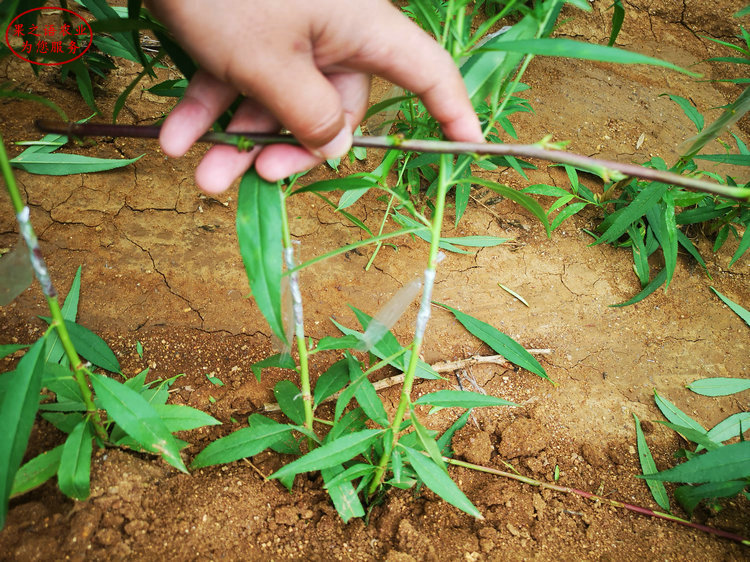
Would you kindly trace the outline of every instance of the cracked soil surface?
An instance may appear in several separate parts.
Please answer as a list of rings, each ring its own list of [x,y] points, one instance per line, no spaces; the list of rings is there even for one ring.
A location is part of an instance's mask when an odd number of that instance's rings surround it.
[[[709,284],[746,308],[750,303],[748,258],[726,269],[738,242],[731,240],[715,255],[710,232],[688,232],[709,264],[711,281],[689,256],[681,255],[671,287],[631,307],[611,308],[639,291],[629,249],[587,245],[598,217],[585,212],[568,221],[548,239],[540,223],[518,206],[477,190],[458,229],[446,224],[447,236],[486,234],[512,238],[514,242],[464,255],[449,254],[438,270],[434,298],[494,325],[529,348],[552,349],[540,359],[556,386],[527,372],[495,365],[472,366],[470,374],[486,392],[519,403],[518,408],[480,410],[454,441],[458,457],[504,470],[509,462],[520,473],[548,482],[559,466],[560,484],[657,509],[638,473],[633,413],[643,420],[662,419],[653,401],[654,389],[707,427],[749,406],[745,395],[716,400],[691,394],[684,385],[707,376],[750,376],[748,327],[710,292]],[[748,548],[670,523],[465,469],[451,469],[452,475],[486,519],[479,522],[438,500],[431,492],[391,491],[365,522],[341,523],[316,478],[298,477],[293,494],[264,478],[286,460],[265,453],[246,461],[181,475],[153,457],[110,449],[94,454],[91,499],[76,503],[62,496],[52,482],[12,501],[7,527],[0,534],[0,559],[156,559],[539,560],[747,559]],[[285,374],[269,369],[258,384],[248,366],[273,352],[268,330],[251,300],[234,233],[236,188],[214,199],[196,190],[192,173],[203,149],[196,148],[181,160],[168,160],[151,140],[106,140],[73,149],[95,157],[143,157],[134,165],[113,172],[50,178],[17,172],[50,270],[63,297],[78,265],[83,266],[79,321],[102,335],[115,350],[126,375],[151,367],[150,377],[169,378],[181,372],[169,400],[207,410],[225,425],[186,433],[188,460],[211,440],[241,426],[248,415],[273,400],[272,388]],[[696,80],[662,69],[536,58],[524,78],[535,113],[512,117],[521,142],[534,142],[550,132],[576,152],[640,163],[655,155],[673,162],[680,144],[695,133],[691,123],[665,93],[689,97],[710,122],[741,91],[732,84]],[[301,273],[307,334],[315,340],[337,332],[329,319],[356,326],[346,302],[372,313],[423,268],[427,247],[421,240],[401,239],[397,250],[384,246],[368,273],[369,246],[323,262]],[[737,77],[737,67],[698,62],[728,52],[701,35],[732,41],[743,21],[730,17],[745,4],[739,0],[717,2],[637,0],[626,2],[626,19],[617,45],[695,69],[709,78]],[[311,196],[291,199],[290,225],[302,260],[362,238],[362,233]],[[492,353],[436,307],[428,329],[423,359],[432,363]],[[77,119],[89,115],[72,85],[58,83],[55,72],[35,74],[12,57],[0,63],[0,74],[20,89],[51,97]],[[0,343],[31,342],[44,328],[45,303],[36,284],[0,312]],[[595,0],[591,14],[569,11],[558,35],[607,43],[610,0]],[[0,104],[5,142],[39,138],[31,123],[47,111],[28,102],[5,99]],[[694,520],[750,536],[750,504],[741,499],[724,502],[721,512],[698,508]],[[122,112],[121,122],[150,123],[167,111],[173,101],[138,90]],[[675,464],[672,454],[684,444],[667,428],[645,421],[644,430],[660,470]],[[136,70],[126,64],[100,83],[97,95],[105,117]],[[491,172],[494,178],[520,189],[532,182],[566,185],[565,173],[542,164],[527,181],[510,171]],[[62,434],[41,419],[34,428],[28,458],[62,442]],[[352,212],[375,229],[386,205],[373,196],[362,199]],[[0,247],[12,247],[17,237],[10,205],[0,205]],[[417,313],[414,304],[394,329],[399,340],[407,343]],[[461,413],[449,409],[424,419],[432,428],[444,430]],[[415,395],[456,385],[453,374],[447,380],[417,383]],[[315,355],[315,377],[337,358],[330,352]],[[734,130],[746,143],[750,138],[750,121],[745,117]],[[528,308],[498,287],[499,282],[526,298]],[[344,166],[345,171],[373,168],[374,159]],[[388,406],[396,403],[398,388],[382,391]],[[330,168],[313,170],[311,178],[333,177]],[[206,379],[211,373],[226,384],[217,388]],[[16,356],[3,360],[2,371],[11,369]],[[389,86],[375,83],[374,100]],[[136,352],[136,341],[143,344],[143,359]]]

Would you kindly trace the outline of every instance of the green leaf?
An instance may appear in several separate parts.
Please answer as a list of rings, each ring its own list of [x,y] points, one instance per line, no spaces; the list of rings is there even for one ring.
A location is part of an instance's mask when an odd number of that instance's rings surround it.
[[[538,22],[530,15],[525,17],[504,34],[493,38],[484,43],[481,48],[472,52],[467,60],[460,68],[468,94],[474,106],[481,102],[497,89],[505,79],[512,75],[525,53],[509,54],[504,50],[495,49],[495,46],[503,41],[514,40],[534,37],[539,28]]]
[[[699,431],[692,428],[670,423],[670,422],[659,421],[657,422],[677,432],[688,440],[695,443],[708,450],[713,450],[719,447],[720,445],[712,441],[704,431]]]
[[[24,344],[5,344],[0,346],[0,359],[1,359],[19,350],[24,349],[31,346]]]
[[[746,228],[746,229],[740,241],[740,243],[736,251],[727,266],[731,268],[744,254],[750,247],[750,228]]]
[[[74,154],[54,153],[46,154],[35,153],[26,155],[20,155],[10,161],[12,166],[33,174],[57,176],[99,172],[120,168],[138,161],[143,155],[130,159],[109,159],[97,158]]]
[[[612,26],[608,46],[613,46],[619,33],[623,23],[625,15],[625,11],[621,0],[614,0],[612,5],[613,9],[612,22]]]
[[[203,411],[196,409],[186,405],[166,404],[154,404],[154,409],[157,413],[169,432],[174,433],[180,431],[186,431],[206,426],[217,425],[221,425],[221,422]]]
[[[124,431],[148,451],[161,455],[165,461],[182,472],[188,472],[179,454],[180,446],[171,434],[155,409],[137,392],[114,380],[102,375],[92,374],[91,380],[97,399],[106,410],[109,417],[117,423]]]
[[[11,497],[18,496],[39,486],[54,476],[57,472],[64,445],[60,445],[35,457],[20,467],[15,476],[11,493]]]
[[[750,327],[750,312],[741,306],[734,302],[729,299],[712,287],[711,286],[711,290],[733,311]]]
[[[482,50],[492,49],[498,51],[520,52],[526,54],[582,59],[621,64],[642,64],[663,67],[694,77],[701,77],[699,73],[689,71],[666,61],[651,57],[635,52],[626,51],[618,48],[561,38],[546,38],[522,40],[513,40],[508,34],[504,34],[491,44],[489,42],[483,46]]]
[[[354,396],[361,407],[369,418],[383,427],[387,427],[389,424],[388,417],[382,402],[378,396],[375,388],[371,381],[364,375],[356,358],[355,358],[347,351],[346,358],[348,363],[349,375],[351,381],[353,382],[361,380],[361,384],[357,385]]]
[[[455,432],[463,428],[466,424],[473,410],[469,409],[457,419],[443,434],[437,441],[437,443],[443,456],[447,457],[452,456],[453,453],[450,447],[453,436]]]
[[[62,316],[66,320],[74,322],[76,320],[80,296],[81,275],[82,267],[79,266],[73,281],[61,309]],[[65,355],[63,347],[56,330],[48,335],[47,347],[45,353],[45,361],[49,363],[55,363],[60,362]]]
[[[409,462],[425,485],[447,502],[480,520],[484,519],[479,511],[470,501],[445,471],[432,460],[415,449],[399,444],[405,452]]]
[[[420,444],[425,452],[430,456],[431,460],[447,474],[448,473],[447,468],[442,458],[440,448],[436,441],[424,426],[420,422],[412,405],[410,408],[411,414],[410,418]]]
[[[292,382],[288,380],[282,380],[275,385],[274,390],[274,395],[283,413],[296,424],[301,425],[305,424],[305,414],[304,405],[300,389]]]
[[[384,430],[376,429],[367,429],[344,435],[313,450],[302,457],[286,465],[269,477],[279,479],[305,472],[321,470],[339,465],[366,451],[375,439]]]
[[[281,228],[282,218],[281,192],[277,184],[264,181],[253,169],[245,173],[240,183],[236,224],[240,250],[253,296],[261,312],[276,336],[282,343],[287,343],[281,308],[281,281],[283,265]]]
[[[714,442],[721,443],[746,432],[750,429],[750,412],[741,412],[732,415],[721,421],[708,432],[708,437]]]
[[[724,396],[734,394],[745,390],[750,389],[750,379],[746,379],[725,377],[714,377],[697,380],[686,387],[696,393],[705,396]]]
[[[252,414],[249,419],[249,426],[238,430],[224,437],[212,442],[196,456],[190,466],[194,469],[219,464],[232,462],[239,459],[253,456],[274,445],[285,440],[293,430],[293,426],[286,424],[281,424],[257,414]]]
[[[606,243],[611,243],[615,241],[626,232],[629,226],[644,216],[649,209],[658,203],[664,195],[669,189],[669,185],[658,182],[651,182],[644,188],[640,192],[625,208],[610,215],[602,224],[606,229],[600,238],[595,244]]]
[[[548,237],[551,231],[546,212],[536,200],[522,192],[499,183],[472,176],[471,178],[463,181],[484,186],[509,199],[519,204],[534,215],[541,222],[545,229]]]
[[[665,286],[669,287],[676,266],[678,245],[673,203],[663,205],[654,205],[646,211],[646,216],[655,236],[658,241],[663,253],[666,273]],[[668,193],[664,194],[665,199],[670,199]]]
[[[251,365],[251,369],[258,381],[261,379],[261,372],[263,368],[280,368],[296,370],[296,365],[290,354],[276,354],[274,355]]]
[[[635,421],[638,453],[642,470],[645,475],[653,474],[658,472],[656,466],[642,430],[637,416],[633,414]],[[654,499],[659,506],[666,511],[670,510],[669,500],[667,494],[666,489],[663,483],[656,481],[647,480],[647,484]]]
[[[672,423],[676,425],[692,428],[694,430],[705,434],[707,432],[699,423],[683,412],[668,400],[662,397],[654,390],[655,403],[665,417]]]
[[[326,399],[342,389],[349,381],[349,369],[347,359],[342,359],[333,364],[318,379],[315,385],[314,394],[314,406],[316,407]]]
[[[336,350],[345,349],[352,349],[357,347],[360,343],[360,339],[353,335],[347,335],[349,336],[337,337],[323,337],[318,343],[315,349],[318,351]]]
[[[673,101],[678,104],[685,114],[694,124],[699,132],[704,128],[704,118],[695,107],[690,100],[680,96],[668,94],[661,94],[661,96],[668,96]]]
[[[698,159],[727,164],[743,166],[750,166],[750,155],[742,154],[712,154],[710,155],[703,154],[694,156],[695,159]]]
[[[412,93],[408,95],[402,95],[385,98],[369,107],[363,119],[363,122],[368,120],[371,117],[387,109],[392,106],[415,97]]]
[[[377,182],[373,178],[368,176],[364,177],[348,176],[348,177],[317,181],[293,191],[293,195],[306,192],[322,192],[338,190],[342,191],[346,191],[364,188],[369,188],[377,186]]]
[[[691,515],[697,505],[704,499],[710,499],[734,496],[740,492],[748,485],[747,481],[741,480],[739,481],[729,481],[703,484],[699,486],[682,486],[677,488],[674,493],[675,497],[685,510]]]
[[[163,81],[147,89],[147,91],[155,95],[165,97],[177,97],[179,98],[183,96],[189,82],[183,78],[181,79]]]
[[[95,365],[111,372],[120,373],[121,371],[119,363],[114,353],[102,338],[90,330],[79,324],[69,321],[64,321],[73,344],[80,355]]]
[[[478,407],[501,406],[518,406],[518,404],[493,396],[482,394],[475,392],[456,390],[443,390],[430,393],[422,396],[414,402],[414,405],[431,405],[443,408],[452,407],[471,408]]]
[[[744,441],[738,443],[727,445],[698,456],[673,468],[655,475],[638,476],[655,480],[674,482],[696,483],[711,482],[719,482],[750,477],[750,441]]]
[[[347,479],[350,474],[346,474],[346,478],[338,478],[345,473],[350,473],[350,470],[344,471],[344,467],[340,465],[337,467],[332,467],[321,470],[321,474],[328,492],[341,519],[346,523],[353,518],[365,516],[365,510],[350,479]],[[372,470],[376,467],[367,464]]]
[[[492,247],[500,245],[508,241],[508,239],[494,236],[464,236],[462,237],[441,237],[441,241],[468,247]]]
[[[340,419],[335,422],[333,427],[330,432],[326,435],[325,440],[326,443],[332,442],[340,436],[348,433],[352,433],[366,428],[366,423],[368,419],[361,407],[357,407],[345,413]]]
[[[639,302],[654,292],[665,283],[667,276],[667,272],[666,268],[660,271],[648,285],[642,289],[643,290],[627,301],[609,306],[614,307],[612,308],[629,306],[638,302]]]
[[[90,495],[90,471],[93,436],[88,420],[82,420],[68,436],[64,444],[57,473],[59,489],[66,495],[80,501],[85,500]]]
[[[435,302],[435,304],[452,312],[458,321],[471,333],[489,346],[497,353],[503,356],[506,360],[519,366],[543,378],[550,380],[544,369],[535,358],[518,343],[492,326],[445,304]]]
[[[40,356],[46,342],[42,337],[29,349],[19,362],[15,370],[0,375],[0,418],[3,428],[0,432],[0,530],[4,527],[9,498],[16,473],[20,467],[38,408],[43,366]]]
[[[52,424],[61,431],[68,434],[72,432],[75,428],[84,418],[85,405],[80,401],[80,412],[72,412],[68,413],[60,412],[46,412],[41,414],[41,417]]]

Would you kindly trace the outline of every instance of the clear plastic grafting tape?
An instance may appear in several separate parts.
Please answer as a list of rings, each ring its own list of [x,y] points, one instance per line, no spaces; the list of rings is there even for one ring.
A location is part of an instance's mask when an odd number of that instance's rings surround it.
[[[29,256],[34,273],[41,285],[43,292],[47,297],[52,298],[56,297],[57,293],[53,285],[39,246],[38,241],[30,221],[30,211],[28,206],[25,206],[16,216],[19,225],[19,229],[29,251]]]
[[[393,297],[374,315],[362,337],[357,349],[363,351],[368,351],[381,340],[386,333],[389,332],[394,325],[408,308],[420,292],[422,285],[422,281],[419,276],[397,291]]]
[[[301,292],[299,286],[299,276],[298,272],[294,272],[289,275],[289,289],[292,299],[293,320],[295,329],[295,334],[299,337],[304,337],[303,305],[302,304]],[[296,266],[294,258],[294,251],[292,246],[284,248],[284,259],[287,270],[292,270]]]

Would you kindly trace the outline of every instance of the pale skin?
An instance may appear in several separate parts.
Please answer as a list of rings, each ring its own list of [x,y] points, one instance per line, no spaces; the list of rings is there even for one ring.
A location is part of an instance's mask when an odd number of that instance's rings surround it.
[[[259,175],[272,182],[317,165],[325,159],[345,155],[351,146],[352,132],[366,113],[371,75],[378,75],[417,94],[450,140],[482,142],[480,125],[468,98],[461,76],[448,53],[386,0],[167,0],[148,0],[147,4],[200,66],[180,103],[172,110],[163,124],[160,140],[163,151],[171,157],[181,157],[240,93],[245,95],[227,130],[232,131],[274,132],[285,127],[305,146],[275,145],[240,153],[229,145],[210,148],[196,170],[196,182],[207,193],[223,192],[254,163]]]

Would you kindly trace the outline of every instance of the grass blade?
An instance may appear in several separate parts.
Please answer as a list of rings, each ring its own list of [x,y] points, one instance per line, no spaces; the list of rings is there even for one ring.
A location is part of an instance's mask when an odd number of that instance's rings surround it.
[[[106,410],[109,417],[113,420],[131,437],[147,450],[160,455],[172,466],[183,472],[188,472],[179,454],[180,446],[165,425],[154,408],[137,392],[114,380],[102,375],[91,374],[91,382],[96,394],[97,399]]]
[[[468,331],[488,345],[497,353],[503,356],[507,360],[543,378],[550,380],[544,369],[535,358],[518,343],[492,326],[445,304],[435,302],[435,304],[452,312],[456,318]]]
[[[658,472],[650,450],[648,446],[637,416],[634,413],[636,432],[638,453],[642,470],[644,475],[654,474]],[[664,484],[662,482],[647,480],[646,482],[654,499],[659,506],[666,511],[670,511],[669,501]]]
[[[73,430],[64,443],[57,473],[59,489],[67,496],[81,501],[87,499],[90,493],[90,472],[93,436],[89,422],[84,419]]]
[[[252,293],[258,307],[276,336],[283,343],[287,343],[282,317],[281,304],[281,280],[283,267],[281,225],[282,217],[281,194],[278,186],[262,179],[254,170],[250,170],[242,178],[239,190],[236,226],[241,254]]]
[[[0,419],[3,429],[0,433],[0,530],[4,526],[8,505],[8,501],[16,473],[20,467],[38,408],[42,377],[43,363],[40,358],[45,342],[44,337],[35,343],[20,360],[15,370],[0,376]]]
[[[405,452],[409,462],[425,485],[445,501],[480,520],[484,519],[479,511],[458,487],[446,471],[439,466],[431,459],[425,456],[419,451],[403,445],[399,445]]]

